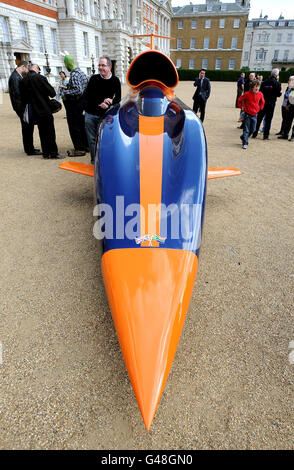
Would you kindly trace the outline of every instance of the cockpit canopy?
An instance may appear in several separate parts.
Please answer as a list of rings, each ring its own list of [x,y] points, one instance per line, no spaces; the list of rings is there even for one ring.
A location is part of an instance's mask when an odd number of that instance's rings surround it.
[[[172,89],[177,85],[179,80],[177,71],[172,61],[167,56],[160,52],[155,50],[150,50],[142,53],[134,59],[129,68],[127,76],[127,82],[132,88],[136,88],[149,81],[158,82],[168,88]]]

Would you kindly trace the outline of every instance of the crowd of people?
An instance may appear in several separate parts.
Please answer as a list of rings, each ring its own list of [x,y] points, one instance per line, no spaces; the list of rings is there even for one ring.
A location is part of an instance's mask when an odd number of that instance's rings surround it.
[[[52,107],[54,97],[63,102],[66,112],[69,133],[73,144],[73,150],[67,152],[69,156],[83,156],[90,152],[92,165],[94,163],[98,130],[104,115],[110,107],[120,102],[121,98],[121,84],[119,78],[112,74],[112,63],[108,57],[100,57],[98,67],[100,73],[92,75],[89,81],[84,72],[76,66],[72,56],[68,55],[64,58],[65,67],[70,74],[68,79],[64,71],[59,72],[60,78],[57,89],[57,94],[45,76],[41,75],[39,65],[20,62],[9,78],[9,90],[12,106],[20,120],[24,150],[27,155],[42,155],[46,159],[52,158],[61,159],[56,142],[56,137],[53,114],[57,108]],[[269,140],[271,124],[277,100],[282,94],[281,84],[279,80],[279,70],[275,68],[268,79],[264,80],[262,75],[256,75],[253,71],[245,79],[245,73],[241,73],[237,83],[237,93],[235,106],[241,109],[239,119],[242,123],[240,127],[243,131],[241,138],[243,149],[248,149],[249,137],[256,138],[259,132],[263,132],[263,140]],[[287,139],[294,142],[294,125],[291,130],[294,117],[294,76],[290,76],[281,107],[282,113],[281,130],[276,134],[279,139]],[[211,92],[210,80],[206,76],[206,70],[202,68],[194,83],[196,90],[193,96],[193,109],[196,114],[200,110],[200,120],[204,121],[206,104]],[[34,147],[33,136],[35,124],[38,127],[41,145],[41,150]],[[262,131],[259,130],[263,121]]]
[[[74,149],[67,154],[71,156],[83,156],[90,151],[91,163],[94,163],[95,155],[95,146],[99,126],[107,109],[121,101],[121,82],[112,72],[112,63],[108,57],[100,57],[98,67],[100,73],[92,75],[89,81],[84,72],[76,66],[72,57],[68,55],[64,58],[65,67],[70,74],[68,79],[65,72],[60,72],[60,80],[58,86],[57,94],[45,76],[41,75],[39,66],[35,64],[29,64],[25,61],[20,62],[9,78],[9,92],[12,106],[20,120],[24,150],[27,155],[43,155],[43,159],[61,159],[65,157],[60,155],[57,147],[53,113],[58,109],[54,97],[63,102],[65,108],[69,132]],[[38,127],[41,145],[41,150],[34,147],[33,138],[35,124]]]
[[[245,73],[242,72],[237,82],[237,94],[235,106],[241,109],[239,121],[243,121],[240,127],[244,132],[240,137],[243,149],[248,149],[249,137],[256,138],[259,132],[263,133],[263,140],[270,140],[270,134],[271,124],[274,113],[277,100],[282,94],[281,84],[279,80],[279,69],[274,67],[269,78],[264,81],[262,75],[255,76],[254,72],[250,73],[247,80],[245,80]],[[281,109],[282,111],[282,119],[280,131],[276,134],[279,139],[294,141],[294,126],[293,124],[291,136],[290,134],[294,116],[294,76],[289,76],[288,85],[284,95]],[[263,129],[260,131],[260,127],[263,121]]]

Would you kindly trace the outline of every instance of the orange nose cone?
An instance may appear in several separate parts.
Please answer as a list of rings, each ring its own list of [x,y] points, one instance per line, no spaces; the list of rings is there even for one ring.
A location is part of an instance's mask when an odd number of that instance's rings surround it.
[[[102,270],[106,289],[116,330],[127,369],[146,428],[150,428],[173,361],[189,304],[198,266],[198,257],[190,251],[156,248],[135,248],[133,249],[116,249],[106,252],[102,258]]]

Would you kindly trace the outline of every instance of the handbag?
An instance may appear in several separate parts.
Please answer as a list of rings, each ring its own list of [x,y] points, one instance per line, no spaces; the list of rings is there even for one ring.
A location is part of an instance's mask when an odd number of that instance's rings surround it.
[[[24,111],[23,116],[23,121],[27,124],[29,124],[29,105],[27,104]]]
[[[32,105],[29,103],[27,103],[25,108],[22,119],[26,124],[36,124],[36,120]]]
[[[292,89],[289,94],[288,100],[291,105],[294,105],[294,89]]]
[[[62,108],[62,104],[58,101],[55,99],[50,99],[49,103],[50,109],[52,113],[55,113],[61,110]]]

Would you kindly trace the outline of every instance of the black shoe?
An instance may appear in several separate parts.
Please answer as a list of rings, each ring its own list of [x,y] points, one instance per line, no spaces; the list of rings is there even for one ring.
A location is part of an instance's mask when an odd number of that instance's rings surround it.
[[[279,139],[281,139],[288,140],[288,136],[283,135],[279,135],[278,138]]]
[[[252,135],[252,138],[256,138],[258,134],[259,133],[255,131]]]
[[[294,136],[292,136],[289,140],[289,142],[293,142],[294,140]]]
[[[70,157],[76,157],[85,156],[86,154],[87,153],[83,150],[79,150],[75,149],[72,151],[67,151],[67,155]]]
[[[50,155],[49,158],[52,159],[64,159],[65,157],[59,154],[54,154],[56,155]]]
[[[277,133],[274,135],[280,136],[278,135],[282,135],[282,132],[281,131]]]
[[[264,140],[270,140],[272,139],[268,136],[264,136],[263,139]]]
[[[65,158],[64,156],[57,154],[53,155],[43,154],[43,158],[46,159],[61,159]]]
[[[42,152],[38,149],[34,149],[31,153],[27,153],[28,156],[41,155],[42,155]]]

